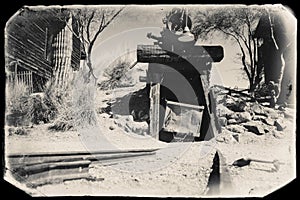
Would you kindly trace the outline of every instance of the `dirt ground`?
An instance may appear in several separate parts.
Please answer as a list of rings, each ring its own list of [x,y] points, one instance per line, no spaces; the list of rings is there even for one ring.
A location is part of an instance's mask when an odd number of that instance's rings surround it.
[[[136,158],[126,162],[120,162],[114,165],[108,165],[97,163],[90,166],[89,172],[92,176],[97,178],[96,181],[88,180],[74,180],[56,184],[49,184],[32,189],[26,188],[22,185],[17,185],[33,196],[58,196],[62,195],[75,196],[89,195],[96,196],[165,196],[196,197],[209,195],[216,196],[264,196],[271,192],[276,190],[295,178],[296,174],[295,131],[295,122],[292,116],[295,110],[287,110],[284,119],[285,129],[275,134],[269,133],[262,135],[257,135],[248,132],[240,135],[240,142],[233,140],[220,140],[216,138],[209,141],[168,143],[157,141],[145,134],[147,127],[147,122],[134,122],[130,116],[115,116],[111,118],[109,114],[105,113],[97,114],[98,127],[75,131],[57,132],[48,130],[49,124],[36,125],[28,129],[28,135],[8,135],[8,127],[6,127],[5,153],[36,152],[54,152],[86,150],[87,151],[109,149],[123,149],[160,148],[155,155]],[[144,83],[139,83],[132,87],[123,88],[110,91],[97,91],[95,104],[97,108],[106,106],[111,99],[123,96],[144,87]],[[208,193],[209,189],[207,187],[214,156],[216,151],[220,154],[221,182],[219,192]],[[279,167],[277,171],[273,164],[267,164],[251,162],[249,166],[241,167],[231,166],[236,159],[245,158],[280,161]],[[132,77],[137,77],[146,71],[137,69],[138,74],[133,74]],[[9,181],[9,169],[6,174]]]

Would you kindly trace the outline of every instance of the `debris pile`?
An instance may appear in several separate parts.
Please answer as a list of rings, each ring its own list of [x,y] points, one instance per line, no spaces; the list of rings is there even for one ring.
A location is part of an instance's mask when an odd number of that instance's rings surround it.
[[[219,86],[212,87],[212,91],[214,94],[216,103],[216,107],[217,125],[221,128],[221,132],[216,139],[220,142],[231,143],[247,143],[251,142],[249,138],[256,140],[260,136],[270,134],[277,138],[281,138],[283,136],[283,132],[286,127],[283,122],[283,118],[289,113],[286,113],[285,109],[281,109],[277,106],[273,107],[274,106],[266,103],[261,103],[257,102],[254,98],[247,94],[242,92],[233,90]],[[245,140],[243,139],[248,138]]]

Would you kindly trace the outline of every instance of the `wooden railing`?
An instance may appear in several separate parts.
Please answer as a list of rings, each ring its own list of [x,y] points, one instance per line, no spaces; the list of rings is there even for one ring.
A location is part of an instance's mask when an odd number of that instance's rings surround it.
[[[22,83],[26,85],[28,88],[28,92],[31,93],[33,92],[33,85],[32,72],[30,71],[21,71],[21,72],[14,73],[16,72],[10,72],[7,76],[7,80],[9,84],[13,84],[14,85],[18,83]]]

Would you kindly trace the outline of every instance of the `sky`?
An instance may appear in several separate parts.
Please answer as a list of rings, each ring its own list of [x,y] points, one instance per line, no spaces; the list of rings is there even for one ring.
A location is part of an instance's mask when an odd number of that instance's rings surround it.
[[[148,5],[146,6],[127,6],[115,20],[102,32],[97,40],[92,53],[92,58],[94,62],[95,73],[99,75],[107,67],[118,58],[123,56],[129,52],[131,52],[130,56],[134,56],[136,51],[137,44],[153,44],[154,40],[146,38],[147,33],[151,32],[156,35],[158,35],[164,25],[162,22],[163,17],[174,7],[182,7],[178,6],[152,6]],[[234,42],[228,39],[226,41],[223,37],[217,36],[208,40],[198,40],[196,45],[222,45],[224,49],[224,57],[222,61],[218,63],[214,63],[212,70],[211,83],[231,87],[237,86],[240,88],[246,88],[248,84],[241,68],[241,64],[237,62],[236,55],[240,50]],[[194,14],[196,10],[205,9],[203,6],[194,6],[192,7],[187,7],[190,13]]]

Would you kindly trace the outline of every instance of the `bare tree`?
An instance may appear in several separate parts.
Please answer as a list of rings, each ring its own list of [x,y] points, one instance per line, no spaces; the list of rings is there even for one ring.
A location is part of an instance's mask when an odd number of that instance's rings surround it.
[[[217,32],[221,33],[226,38],[232,38],[238,45],[240,49],[240,55],[243,68],[246,74],[249,81],[249,91],[252,92],[262,79],[262,68],[258,64],[256,56],[257,52],[257,47],[258,43],[254,37],[255,30],[260,17],[263,11],[260,7],[248,7],[244,6],[240,7],[227,7],[219,8],[212,8],[197,12],[195,19],[195,24],[193,30],[194,33],[199,37],[205,38]]]
[[[88,81],[91,75],[95,79],[95,83],[97,82],[97,78],[94,73],[91,58],[93,48],[96,41],[98,37],[121,12],[125,8],[123,7],[118,9],[110,8],[106,8],[86,7],[76,8],[70,9],[73,19],[75,19],[77,30],[72,30],[75,36],[80,39],[86,58],[85,57],[86,64],[89,70],[89,73],[87,79]]]

